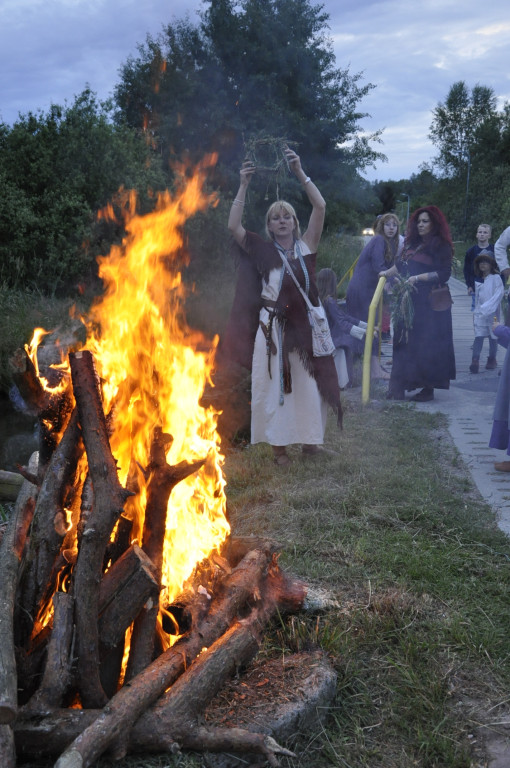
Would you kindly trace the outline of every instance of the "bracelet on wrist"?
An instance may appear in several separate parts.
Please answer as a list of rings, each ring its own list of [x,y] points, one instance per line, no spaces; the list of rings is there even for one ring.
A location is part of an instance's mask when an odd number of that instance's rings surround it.
[[[232,204],[234,205],[238,205],[239,206],[244,207],[245,203],[245,202],[236,198],[237,199],[234,199]]]
[[[311,180],[309,176],[308,176],[302,181],[303,186],[306,186]]]

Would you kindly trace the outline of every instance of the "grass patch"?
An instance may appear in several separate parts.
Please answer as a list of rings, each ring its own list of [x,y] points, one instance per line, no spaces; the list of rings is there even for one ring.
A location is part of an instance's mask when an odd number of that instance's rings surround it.
[[[46,296],[36,291],[20,290],[12,289],[0,283],[0,392],[6,393],[12,384],[8,360],[17,349],[30,342],[35,328],[41,327],[49,331],[59,328],[64,329],[71,325],[69,314],[71,308],[76,302],[70,298],[62,299]]]
[[[284,468],[274,466],[268,445],[233,448],[226,457],[228,512],[235,534],[261,534],[279,541],[282,567],[336,595],[340,608],[276,619],[267,631],[262,652],[268,655],[318,646],[326,650],[338,674],[337,697],[321,732],[297,736],[291,745],[299,757],[281,759],[283,768],[342,766],[354,768],[471,768],[486,765],[482,735],[490,732],[475,725],[510,718],[503,713],[510,679],[510,623],[508,610],[510,542],[497,527],[492,511],[481,501],[449,437],[444,416],[416,411],[412,405],[377,404],[361,408],[356,389],[345,394],[345,426],[341,433],[330,420],[325,445],[335,453],[303,460],[298,447],[291,447],[292,465]],[[206,768],[203,756],[189,755],[131,757],[118,762],[101,759],[97,768]]]

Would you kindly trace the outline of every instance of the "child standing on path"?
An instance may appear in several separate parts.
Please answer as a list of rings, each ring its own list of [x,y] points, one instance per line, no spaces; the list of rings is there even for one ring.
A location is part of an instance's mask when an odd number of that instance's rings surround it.
[[[475,282],[475,305],[473,316],[475,338],[472,353],[472,362],[470,366],[471,373],[479,373],[479,360],[483,345],[484,338],[489,337],[489,354],[486,369],[491,370],[497,367],[496,357],[498,341],[491,331],[494,320],[500,318],[500,306],[504,293],[503,285],[495,259],[489,251],[482,250],[474,261],[474,275],[483,282]]]
[[[474,270],[474,262],[477,256],[483,251],[488,251],[494,254],[494,245],[489,242],[492,230],[489,224],[480,223],[476,233],[477,244],[468,249],[465,255],[463,272],[467,288],[468,294],[472,296],[472,311],[474,310],[475,302],[475,284],[476,276]]]

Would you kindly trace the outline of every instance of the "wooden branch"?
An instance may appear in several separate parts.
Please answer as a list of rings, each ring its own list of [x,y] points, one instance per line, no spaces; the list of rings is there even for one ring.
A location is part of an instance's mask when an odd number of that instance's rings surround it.
[[[69,417],[72,407],[69,388],[65,389],[60,388],[57,392],[44,388],[33,363],[25,349],[18,349],[9,361],[13,379],[25,403],[37,415],[39,424],[39,481],[41,481],[46,467],[54,450],[60,439],[60,435]]]
[[[108,698],[102,688],[99,675],[99,637],[97,621],[98,613],[99,591],[105,551],[113,528],[122,511],[126,499],[130,494],[121,487],[114,458],[111,452],[98,384],[91,353],[85,350],[70,355],[72,380],[94,493],[94,507],[86,522],[82,531],[78,556],[73,575],[73,592],[76,598],[75,609],[79,686],[83,707],[103,706]]]
[[[142,544],[142,548],[154,565],[155,578],[161,586],[161,578],[168,503],[171,493],[176,484],[202,467],[206,459],[191,463],[183,462],[174,466],[168,465],[166,461],[166,453],[172,440],[172,436],[162,433],[161,428],[157,427],[154,432],[150,458],[150,472],[147,489],[147,499]],[[159,607],[159,601],[154,601],[140,612],[134,624],[128,665],[126,673],[126,681],[130,680],[146,668],[154,656],[154,645]]]
[[[15,768],[16,764],[16,755],[14,734],[11,726],[7,725],[0,725],[0,765],[4,768]]]
[[[30,520],[33,514],[34,504],[33,499],[29,498],[24,507],[12,515],[0,543],[0,725],[9,724],[16,719],[18,707],[18,681],[15,656],[14,639],[14,605],[17,579],[20,561]]]
[[[25,559],[24,572],[25,584],[30,585],[29,589],[22,591],[18,598],[19,606],[26,616],[36,616],[46,609],[56,588],[55,579],[58,574],[54,567],[67,531],[65,521],[64,500],[69,484],[73,482],[80,453],[80,433],[77,408],[75,408],[68,423],[63,436],[53,454],[46,470],[37,498],[29,548]],[[25,619],[23,623],[29,636],[32,631],[32,626]],[[24,645],[28,638],[19,638],[20,644]],[[27,574],[28,570],[32,570],[33,574]]]
[[[130,546],[133,526],[133,520],[121,515],[118,522],[113,541],[109,541],[105,554],[105,560],[103,565],[104,569],[112,565],[127,551]]]
[[[53,626],[48,646],[47,658],[43,677],[39,688],[22,710],[27,714],[47,714],[60,706],[71,679],[71,671],[72,659],[71,648],[73,632],[73,598],[69,593],[57,592],[53,597],[54,611]]]
[[[204,647],[208,647],[228,629],[241,607],[258,591],[261,577],[267,567],[269,555],[259,550],[246,556],[237,569],[224,579],[221,592],[215,599],[209,615],[188,635],[162,654],[149,666],[113,697],[94,723],[83,731],[64,752],[57,764],[59,768],[80,764],[73,762],[79,752],[82,768],[89,766],[114,742],[114,751],[121,751],[122,742],[136,720],[177,678],[192,662]]]
[[[99,596],[99,635],[101,643],[110,646],[114,646],[124,638],[125,631],[131,624],[149,599],[157,605],[159,598],[160,586],[155,574],[155,570],[151,560],[147,556],[137,545],[133,545],[124,554],[110,569],[102,579]]]
[[[33,362],[29,357],[25,349],[18,348],[9,361],[9,365],[14,383],[18,389],[22,398],[29,408],[35,413],[39,413],[48,407],[49,397],[49,393],[44,389],[40,380],[37,375]]]
[[[271,765],[276,765],[276,754],[291,755],[288,751],[281,747],[269,736],[240,729],[197,727],[196,719],[218,687],[219,682],[235,672],[237,667],[247,663],[256,651],[263,624],[278,606],[269,602],[253,612],[249,620],[238,621],[194,661],[165,694],[141,715],[130,731],[118,719],[117,704],[113,698],[114,718],[113,722],[104,712],[88,710],[62,710],[52,716],[33,722],[21,719],[16,723],[15,732],[19,752],[28,757],[38,754],[53,755],[65,750],[55,768],[69,768],[72,764],[87,768],[106,746],[101,744],[97,751],[83,753],[84,742],[91,741],[91,750],[95,747],[94,736],[102,740],[112,727],[130,737],[124,740],[129,751],[150,753],[175,751],[176,743],[186,749],[263,754]],[[276,597],[283,581],[277,579],[268,592]],[[115,742],[114,753],[118,758],[124,751]],[[131,684],[136,686],[138,677]],[[71,748],[64,749],[72,742]]]

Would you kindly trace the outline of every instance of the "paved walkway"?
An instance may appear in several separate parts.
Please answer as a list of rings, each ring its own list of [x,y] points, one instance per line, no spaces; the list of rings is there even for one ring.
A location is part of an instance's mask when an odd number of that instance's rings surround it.
[[[510,535],[510,474],[494,471],[494,462],[507,459],[506,453],[488,447],[492,424],[492,413],[499,380],[500,365],[504,359],[505,349],[498,347],[498,369],[489,371],[484,369],[488,351],[488,341],[484,341],[479,374],[470,374],[469,367],[471,360],[471,349],[474,338],[471,308],[471,298],[467,294],[465,284],[458,279],[450,278],[450,288],[454,302],[452,309],[453,330],[457,375],[449,390],[435,390],[435,398],[432,402],[415,404],[417,409],[429,412],[441,412],[449,416],[449,429],[456,446],[469,469],[475,483],[483,498],[497,512],[499,528]],[[383,352],[391,355],[391,345],[383,345]]]

